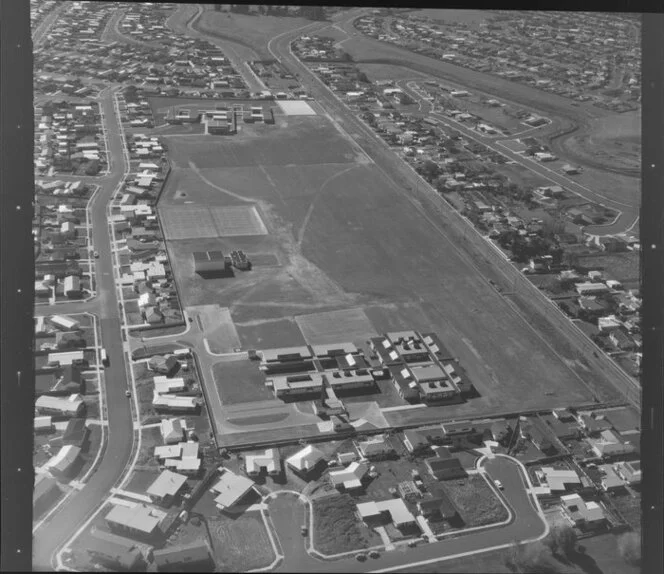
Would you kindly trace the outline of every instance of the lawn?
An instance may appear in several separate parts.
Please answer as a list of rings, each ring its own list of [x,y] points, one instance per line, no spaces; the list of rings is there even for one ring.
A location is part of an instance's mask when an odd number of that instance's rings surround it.
[[[265,377],[259,369],[256,362],[245,360],[226,362],[217,363],[213,367],[213,372],[222,403],[226,405],[274,399],[274,395],[265,385]]]
[[[602,271],[606,278],[614,279],[623,283],[626,288],[638,286],[640,274],[640,256],[638,252],[626,252],[622,253],[607,253],[579,256],[578,265],[585,268]]]
[[[146,491],[158,477],[160,473],[155,465],[155,471],[139,470],[135,470],[132,474],[130,481],[126,485],[123,490],[144,495]]]
[[[264,349],[276,348],[286,346],[297,346],[305,344],[305,340],[297,324],[293,318],[286,318],[268,321],[251,321],[244,324],[235,322],[237,329],[243,348]]]
[[[137,460],[137,465],[144,469],[152,469],[157,470],[158,465],[154,456],[154,447],[163,445],[163,441],[159,427],[154,427],[152,428],[142,429],[141,434],[142,432],[141,448]]]
[[[640,529],[642,520],[641,505],[641,493],[634,490],[635,496],[628,492],[620,494],[620,492],[611,498],[612,502],[626,521],[635,529]]]
[[[508,513],[504,506],[482,476],[472,475],[461,481],[454,480],[442,482],[443,487],[457,508],[467,527],[475,527],[499,522],[508,518]]]
[[[211,7],[206,6],[207,10],[193,27],[218,38],[231,40],[255,50],[261,59],[272,59],[273,57],[267,49],[267,44],[269,39],[279,34],[312,23],[302,18],[265,16],[253,16],[212,11]]]
[[[186,328],[186,325],[178,325],[176,326],[167,326],[146,330],[134,330],[130,331],[130,337],[138,338],[147,342],[152,338],[179,334],[183,333]]]
[[[244,572],[254,569],[268,566],[274,558],[274,554],[266,530],[259,513],[253,512],[244,514],[234,519],[223,516],[210,517],[206,519],[208,530],[212,544],[218,572]]]
[[[318,498],[312,502],[314,517],[314,533],[313,547],[325,554],[333,554],[366,548],[373,544],[369,529],[357,520],[355,513],[355,501],[347,494],[340,495],[335,494]]]

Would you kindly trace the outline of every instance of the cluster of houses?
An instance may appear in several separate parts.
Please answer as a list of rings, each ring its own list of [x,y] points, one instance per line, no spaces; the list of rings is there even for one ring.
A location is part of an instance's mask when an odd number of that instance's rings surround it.
[[[42,0],[44,1],[30,0],[30,17],[31,25],[35,30],[46,16],[56,8],[57,4],[56,0]]]
[[[291,44],[291,48],[294,54],[302,61],[335,60],[344,60],[343,52],[336,48],[334,39],[329,37],[312,35],[312,36],[303,35]]]
[[[65,9],[61,11],[58,18],[49,31],[44,42],[39,48],[37,54],[44,54],[48,52],[52,52],[54,48],[63,52],[84,53],[88,44],[94,45],[99,42],[114,11],[114,6],[102,4],[92,4],[84,2],[71,2]],[[66,73],[70,70],[63,69],[62,73]]]
[[[365,34],[376,39],[401,46],[416,52],[475,70],[494,74],[564,96],[619,111],[636,108],[629,100],[637,100],[640,96],[639,47],[633,32],[638,23],[628,17],[618,18],[612,15],[582,14],[577,18],[555,12],[535,15],[512,12],[502,14],[474,27],[456,21],[453,27],[439,25],[417,15],[397,16],[391,20],[390,29],[386,30],[384,16],[368,15],[356,21],[356,28]],[[619,54],[624,77],[616,88],[608,90],[614,59]]]
[[[49,101],[35,107],[35,167],[38,173],[50,175],[57,173],[72,173],[80,175],[95,175],[107,166],[106,148],[101,131],[101,121],[98,103],[89,100],[71,101]]]
[[[36,451],[35,466],[36,473],[33,500],[35,516],[42,514],[53,505],[63,492],[62,484],[68,483],[80,470],[81,452],[86,450],[90,431],[86,421],[87,405],[83,395],[86,391],[86,376],[82,373],[90,367],[85,349],[86,342],[82,334],[80,321],[71,317],[59,314],[47,317],[36,317],[35,322],[35,336],[39,349],[34,353],[45,360],[35,366],[35,396],[34,429],[36,437],[44,437],[39,440],[40,448]],[[58,448],[52,446],[53,440],[57,440]],[[49,342],[39,344],[46,338]]]
[[[266,386],[274,392],[275,397],[285,400],[303,400],[313,397],[317,399],[314,404],[317,412],[328,415],[344,413],[343,403],[336,396],[348,393],[372,393],[377,391],[376,384],[392,384],[401,398],[408,403],[420,402],[427,404],[445,404],[462,401],[474,395],[474,388],[465,376],[458,372],[458,365],[447,353],[435,333],[420,334],[414,331],[406,331],[385,334],[368,340],[366,351],[349,342],[264,350],[260,352],[261,362],[259,367],[266,377]]]
[[[156,413],[182,413],[195,414],[199,413],[202,405],[200,390],[193,389],[191,381],[185,377],[188,373],[192,373],[191,365],[189,361],[190,355],[190,349],[176,349],[172,354],[164,355],[155,355],[149,358],[147,364],[148,370],[155,374],[152,379],[153,391],[152,407]],[[184,376],[175,376],[177,373]]]
[[[80,181],[50,181],[36,180],[35,207],[33,217],[33,233],[35,244],[35,296],[38,301],[81,298],[89,286],[85,276],[89,279],[90,269],[84,271],[79,265],[79,259],[87,259],[91,256],[88,250],[89,231],[86,227],[86,202],[90,195],[92,189]]]

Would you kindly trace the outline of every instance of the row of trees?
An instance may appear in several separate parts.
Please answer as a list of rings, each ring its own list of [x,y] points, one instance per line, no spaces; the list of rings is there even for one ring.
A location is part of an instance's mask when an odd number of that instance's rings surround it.
[[[278,16],[285,16],[300,17],[315,20],[326,20],[324,6],[319,6],[313,5],[296,7],[292,10],[287,6],[265,5],[255,5],[255,12],[250,4],[231,4],[228,10],[232,13],[251,15],[252,14]],[[215,3],[215,11],[222,11],[222,5]]]

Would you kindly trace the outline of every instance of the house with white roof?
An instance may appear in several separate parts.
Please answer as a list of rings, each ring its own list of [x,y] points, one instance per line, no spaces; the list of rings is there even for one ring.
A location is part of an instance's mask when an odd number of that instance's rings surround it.
[[[606,517],[604,512],[597,502],[592,501],[586,502],[577,494],[563,495],[560,499],[562,504],[561,509],[562,515],[568,520],[570,524],[583,530],[591,530],[599,528],[606,524]]]
[[[80,453],[80,448],[74,445],[65,445],[59,450],[57,454],[50,459],[42,466],[42,470],[46,470],[55,478],[67,478],[67,473],[77,461]]]
[[[401,529],[413,526],[416,522],[415,518],[401,498],[378,501],[373,501],[357,504],[357,513],[360,519],[369,526],[378,526],[390,522],[396,527]]]
[[[257,476],[264,470],[268,475],[273,476],[278,475],[281,471],[281,463],[278,449],[274,448],[265,450],[263,453],[253,454],[248,454],[244,456],[244,468],[248,476]]]
[[[338,489],[346,491],[359,488],[362,488],[362,480],[369,471],[369,464],[366,462],[356,462],[352,462],[352,463],[344,469],[336,471],[332,471],[328,474],[333,485]]]
[[[575,470],[569,469],[562,470],[549,467],[543,467],[539,470],[536,470],[535,473],[541,485],[547,488],[550,493],[557,494],[569,490],[575,486],[581,486],[581,480]]]
[[[187,390],[187,386],[183,378],[179,377],[169,378],[162,375],[154,377],[153,381],[154,383],[154,390],[160,395],[179,392]]]
[[[106,516],[105,519],[112,531],[135,538],[144,539],[151,539],[161,534],[160,527],[166,515],[166,513],[157,509],[140,504],[133,506],[126,506],[118,503]]]
[[[320,463],[325,460],[325,456],[319,449],[312,445],[308,445],[290,457],[286,461],[287,466],[291,468],[296,473],[305,476],[313,470]]]
[[[359,442],[356,445],[359,453],[366,459],[382,459],[391,456],[395,453],[394,447],[384,434],[376,435],[367,440]]]
[[[184,428],[180,419],[162,419],[160,426],[161,434],[165,444],[167,445],[181,442],[184,436]]]
[[[253,481],[246,477],[238,475],[227,469],[221,469],[221,473],[220,480],[210,490],[219,495],[214,499],[218,509],[223,510],[234,505],[247,495],[254,485]]]
[[[170,506],[174,499],[182,489],[186,482],[187,477],[165,469],[148,488],[145,493],[155,502],[165,506]]]

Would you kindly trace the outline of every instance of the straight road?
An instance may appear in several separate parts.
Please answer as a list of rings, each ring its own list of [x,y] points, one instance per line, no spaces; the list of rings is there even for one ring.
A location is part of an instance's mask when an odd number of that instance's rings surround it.
[[[59,313],[86,310],[97,315],[100,326],[103,344],[110,358],[110,366],[105,369],[105,389],[109,433],[106,449],[100,465],[82,490],[76,493],[68,503],[47,522],[36,531],[33,542],[33,570],[51,571],[53,555],[75,532],[99,505],[123,473],[131,453],[133,440],[133,420],[129,401],[126,397],[127,377],[114,275],[113,259],[107,213],[107,206],[125,173],[126,166],[119,122],[115,112],[112,92],[106,89],[99,100],[103,110],[110,157],[114,158],[109,175],[100,179],[101,188],[90,205],[93,243],[100,256],[96,261],[97,285],[97,299],[84,304],[72,304],[38,307],[37,315],[51,310]]]
[[[544,537],[549,531],[545,520],[532,503],[527,490],[528,486],[521,466],[509,457],[497,457],[490,460],[485,460],[483,465],[490,480],[500,479],[504,486],[502,495],[513,513],[513,520],[505,525],[490,527],[456,537],[443,539],[435,543],[421,544],[414,549],[402,545],[389,552],[381,552],[380,558],[359,562],[353,556],[332,562],[324,562],[313,557],[306,552],[305,539],[300,533],[300,528],[305,522],[305,504],[292,494],[278,495],[269,502],[270,518],[285,558],[275,571],[294,572],[378,572],[417,567],[420,562],[435,562],[466,554],[475,554],[509,546],[514,540],[531,541]]]
[[[352,113],[320,79],[290,51],[290,42],[306,31],[310,34],[326,26],[325,22],[314,24],[278,35],[269,42],[268,49],[273,56],[293,72],[330,114],[333,121],[352,137],[357,144],[373,159],[375,163],[402,191],[425,219],[432,210],[441,218],[432,222],[450,243],[451,250],[457,250],[462,261],[474,269],[478,278],[492,278],[510,290],[509,303],[515,314],[524,320],[524,328],[531,328],[536,336],[568,365],[580,381],[590,385],[595,394],[598,387],[610,384],[619,389],[638,408],[640,399],[639,383],[623,371],[574,325],[536,288],[509,262],[496,258],[492,247],[408,166],[395,158],[394,153],[378,139],[375,133]],[[583,368],[572,368],[556,349],[561,349],[564,355],[573,355],[576,361],[584,362]],[[495,262],[486,265],[483,260]]]

